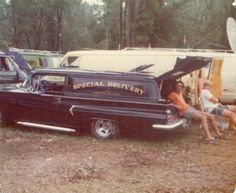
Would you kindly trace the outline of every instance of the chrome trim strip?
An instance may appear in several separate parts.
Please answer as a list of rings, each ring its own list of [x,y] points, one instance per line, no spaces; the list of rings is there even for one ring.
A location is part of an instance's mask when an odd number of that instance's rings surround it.
[[[73,109],[76,105],[72,105],[70,109],[69,110],[72,116],[74,116]]]
[[[128,103],[139,104],[152,105],[154,104],[166,106],[166,104],[162,104],[158,102],[146,102],[142,101],[138,102],[140,101],[124,100],[113,100],[109,99],[95,98],[83,97],[77,96],[79,97],[73,96],[69,96],[63,95],[65,96],[60,95],[62,99],[65,98],[73,99],[84,100],[100,101],[111,102],[119,102]],[[56,95],[51,95],[54,96]]]
[[[73,96],[64,95],[56,94],[50,94],[46,93],[48,94],[42,93],[37,93],[33,92],[36,94],[39,94],[45,96],[52,97],[56,97],[60,96],[60,98],[72,99],[85,100],[99,101],[112,102],[121,102],[126,103],[141,104],[150,105],[157,104],[162,106],[166,106],[166,104],[162,104],[157,101],[158,102],[146,102],[142,101],[138,102],[140,101],[124,100],[116,100],[116,99],[114,100],[110,99],[94,98],[85,97],[77,96],[79,97]],[[69,91],[65,91],[64,94],[68,92]],[[171,103],[170,103],[170,104],[174,105]]]
[[[180,120],[176,123],[168,125],[158,124],[154,124],[153,123],[152,128],[157,129],[173,129],[183,124],[184,124],[184,120],[182,119]]]
[[[130,117],[136,117],[144,118],[142,117],[149,118],[156,118],[156,113],[151,112],[139,111],[137,109],[133,110],[118,108],[115,109],[110,107],[102,107],[98,108],[98,106],[82,105],[72,105],[70,109],[69,110],[73,117],[75,112],[82,112],[86,111],[86,112],[95,114],[97,113],[101,113],[105,114],[114,115],[121,116],[119,115]],[[163,118],[165,117],[164,113],[163,115],[159,115]]]
[[[24,122],[19,121],[15,122],[20,125],[27,126],[36,127],[46,129],[55,130],[69,132],[74,132],[77,130],[73,129],[64,127],[56,126],[54,126],[42,124],[28,122]]]
[[[157,102],[155,103],[154,101],[153,103],[149,102],[139,101],[141,102],[137,101],[135,101],[129,100],[131,101],[125,100],[117,100],[101,99],[90,98],[86,97],[88,98],[78,97],[62,96],[65,98],[74,98],[84,100],[89,100],[98,101],[113,102],[117,102],[128,103],[139,104],[143,104],[148,105],[148,104],[152,105],[154,104],[163,105],[165,104],[161,104]],[[166,107],[166,104],[165,105]]]

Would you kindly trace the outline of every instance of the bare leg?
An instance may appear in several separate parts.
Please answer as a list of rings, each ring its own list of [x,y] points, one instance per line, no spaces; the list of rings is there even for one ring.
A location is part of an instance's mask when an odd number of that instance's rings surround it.
[[[222,116],[226,117],[230,119],[230,123],[232,127],[233,131],[234,129],[235,131],[234,126],[236,126],[236,114],[235,116],[234,112],[231,111],[230,108],[231,107],[233,106],[229,106],[229,110],[225,109],[222,113]]]
[[[206,115],[208,119],[210,122],[210,123],[214,129],[217,136],[221,136],[222,134],[219,130],[219,128],[218,128],[216,120],[214,115],[207,113],[207,115]]]
[[[230,111],[234,112],[236,115],[236,106],[234,105],[227,105]]]
[[[217,136],[223,135],[222,134],[219,129],[217,125],[217,123],[214,115],[209,113],[200,111],[201,114],[205,115],[210,122],[210,123],[214,130]]]
[[[194,111],[192,115],[192,119],[194,120],[201,121],[203,128],[203,130],[208,140],[214,139],[213,138],[210,133],[207,121],[207,116],[206,116],[199,111]]]

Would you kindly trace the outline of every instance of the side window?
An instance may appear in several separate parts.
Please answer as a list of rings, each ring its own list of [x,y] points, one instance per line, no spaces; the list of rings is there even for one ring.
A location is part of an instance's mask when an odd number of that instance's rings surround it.
[[[75,56],[77,57],[68,57],[68,64],[71,65],[74,61],[78,59],[80,57]]]
[[[40,57],[39,59],[39,63],[40,67],[41,67],[45,68],[49,66],[48,61],[46,57]]]
[[[34,91],[36,92],[52,94],[62,94],[64,89],[65,81],[65,76],[55,75],[45,75],[47,74],[41,75],[41,74],[33,77],[32,82],[32,86]]]
[[[11,62],[8,58],[4,57],[1,57],[0,60],[0,71],[14,71],[14,68]]]
[[[80,66],[76,64],[76,65],[75,66],[74,61],[76,63],[76,61],[80,59],[79,56],[69,56],[63,60],[60,66],[63,67],[73,66],[71,67],[76,66]]]
[[[157,93],[155,93],[155,89],[153,89],[154,84],[150,83],[151,82],[131,81],[116,80],[100,79],[82,78],[74,77],[70,77],[68,81],[68,90],[76,94],[85,95],[92,95],[93,97],[100,96],[109,96],[121,98],[123,97],[142,98],[149,98],[154,99],[157,95]]]

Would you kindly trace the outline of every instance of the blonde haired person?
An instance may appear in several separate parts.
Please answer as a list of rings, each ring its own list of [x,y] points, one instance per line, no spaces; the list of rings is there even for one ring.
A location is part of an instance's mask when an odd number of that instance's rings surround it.
[[[230,119],[230,121],[235,127],[236,125],[236,106],[234,105],[223,105],[220,103],[218,98],[214,97],[210,90],[212,85],[212,82],[209,80],[205,80],[203,84],[203,88],[200,95],[200,100],[202,105],[207,111],[208,112],[217,115],[223,116]],[[231,128],[231,129],[236,131],[236,128]]]

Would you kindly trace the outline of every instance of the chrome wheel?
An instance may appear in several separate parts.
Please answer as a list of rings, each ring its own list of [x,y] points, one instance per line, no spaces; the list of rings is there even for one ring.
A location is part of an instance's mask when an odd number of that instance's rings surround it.
[[[118,131],[118,129],[117,124],[110,120],[98,119],[99,120],[95,120],[92,125],[91,130],[95,137],[96,137],[100,139],[109,139],[113,138],[117,135]]]

